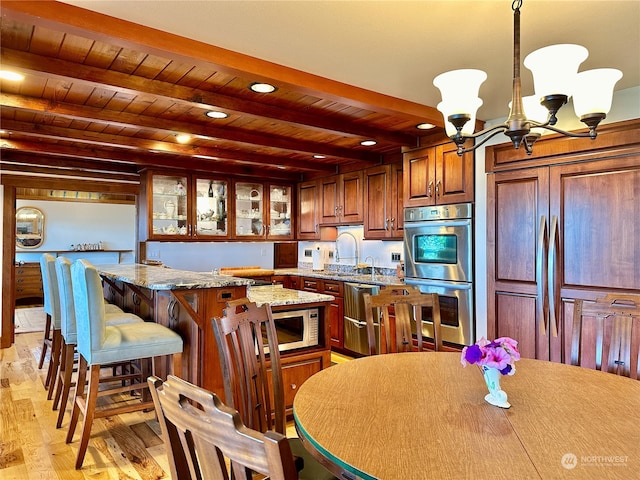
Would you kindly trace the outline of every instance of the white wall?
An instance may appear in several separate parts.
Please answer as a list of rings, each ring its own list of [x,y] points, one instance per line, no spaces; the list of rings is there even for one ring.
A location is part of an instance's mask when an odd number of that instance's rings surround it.
[[[135,251],[136,219],[136,209],[134,205],[32,200],[17,200],[16,208],[27,206],[37,207],[45,213],[45,232],[43,245],[36,249],[16,249],[16,261],[38,261],[42,251],[61,251],[70,250],[70,246],[82,243],[93,244],[103,242],[104,250],[130,250],[122,255],[122,263],[133,263]],[[115,257],[104,254],[96,254],[88,260],[100,262],[100,256],[104,257],[103,263],[112,263]]]

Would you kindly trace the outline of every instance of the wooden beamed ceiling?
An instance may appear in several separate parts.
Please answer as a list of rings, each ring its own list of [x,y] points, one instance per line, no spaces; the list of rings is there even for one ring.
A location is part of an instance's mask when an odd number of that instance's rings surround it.
[[[369,91],[163,32],[54,1],[3,1],[0,37],[2,68],[25,75],[23,82],[0,80],[1,148],[0,167],[5,170],[83,175],[128,180],[144,168],[177,169],[215,175],[247,176],[284,181],[296,181],[377,164],[400,155],[402,147],[419,146],[422,136],[442,136],[442,119],[436,109]],[[256,94],[247,88],[256,81],[273,83],[278,89],[272,94]],[[211,119],[204,114],[212,108],[229,114],[226,119]],[[433,123],[438,127],[425,132],[415,128],[417,123]],[[177,143],[176,135],[183,133],[193,136],[188,144]],[[360,146],[362,140],[376,140],[374,147]]]

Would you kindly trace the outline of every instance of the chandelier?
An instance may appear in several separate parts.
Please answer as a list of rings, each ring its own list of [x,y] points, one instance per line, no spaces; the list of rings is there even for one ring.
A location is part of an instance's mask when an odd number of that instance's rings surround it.
[[[563,44],[544,47],[529,54],[523,63],[533,74],[535,95],[523,98],[521,90],[520,63],[520,10],[523,0],[514,0],[512,4],[514,37],[513,44],[513,82],[509,116],[505,122],[474,133],[476,113],[483,102],[478,96],[480,86],[488,77],[484,71],[472,69],[455,70],[438,75],[432,82],[441,90],[442,100],[436,108],[444,115],[446,133],[457,146],[458,155],[474,150],[499,133],[509,136],[516,150],[522,145],[530,156],[534,143],[545,129],[571,137],[589,137],[593,140],[597,135],[596,128],[610,110],[615,83],[623,76],[618,69],[602,68],[577,73],[578,67],[588,56],[588,50],[580,45]],[[556,114],[572,95],[575,114],[590,130],[583,133],[568,132],[555,127],[557,120]],[[483,139],[471,147],[464,148],[465,142],[486,135]]]

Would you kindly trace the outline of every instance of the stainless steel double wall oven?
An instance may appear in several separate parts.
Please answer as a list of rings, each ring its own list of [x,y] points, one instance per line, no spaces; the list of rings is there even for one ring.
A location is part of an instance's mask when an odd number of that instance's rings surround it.
[[[423,293],[438,293],[440,302],[443,341],[459,345],[471,345],[474,341],[473,239],[472,222],[473,206],[469,203],[451,205],[404,208],[404,238],[405,284],[418,286]],[[422,335],[433,338],[433,329],[430,312],[423,312]]]

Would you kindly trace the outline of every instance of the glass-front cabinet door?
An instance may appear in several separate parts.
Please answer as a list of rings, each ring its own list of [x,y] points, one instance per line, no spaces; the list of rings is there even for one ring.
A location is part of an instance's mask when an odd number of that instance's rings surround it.
[[[154,237],[185,237],[191,234],[189,226],[188,187],[188,176],[163,175],[152,175],[151,223],[151,232],[148,232]]]
[[[224,180],[198,178],[195,182],[195,197],[196,201],[195,224],[195,234],[198,238],[209,237],[229,237],[228,218],[228,199],[229,183]]]
[[[291,211],[292,207],[292,188],[288,185],[268,185],[269,197],[268,226],[267,237],[292,237]]]
[[[240,182],[235,182],[235,237],[265,237],[264,214],[264,185],[260,183]]]

